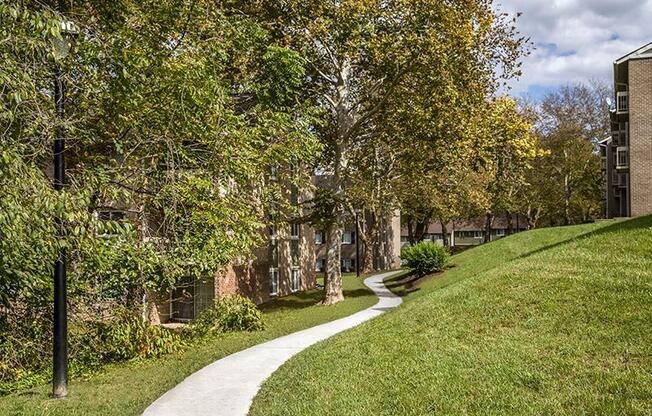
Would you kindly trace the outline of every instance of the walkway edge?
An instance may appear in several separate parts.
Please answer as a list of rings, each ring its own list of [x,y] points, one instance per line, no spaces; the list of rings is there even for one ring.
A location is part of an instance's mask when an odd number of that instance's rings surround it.
[[[220,359],[192,374],[179,384],[167,392],[148,407],[142,415],[147,416],[202,416],[206,415],[219,416],[246,416],[254,398],[265,380],[285,362],[303,350],[338,333],[354,327],[402,304],[402,299],[387,289],[383,282],[387,278],[401,272],[395,271],[373,275],[364,280],[364,284],[372,290],[379,299],[374,306],[346,317],[342,318],[262,343]]]

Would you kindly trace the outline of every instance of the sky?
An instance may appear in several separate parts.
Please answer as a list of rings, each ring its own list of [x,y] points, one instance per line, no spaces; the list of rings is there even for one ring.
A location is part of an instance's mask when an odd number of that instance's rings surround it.
[[[612,81],[613,61],[630,52],[652,41],[652,0],[496,0],[498,9],[511,14],[523,13],[517,21],[519,31],[530,38],[535,48],[529,57],[524,58],[523,67],[523,76],[518,80],[511,83],[512,94],[518,96],[526,94],[536,99],[540,98],[547,92],[561,85],[593,79],[600,79],[608,82]]]

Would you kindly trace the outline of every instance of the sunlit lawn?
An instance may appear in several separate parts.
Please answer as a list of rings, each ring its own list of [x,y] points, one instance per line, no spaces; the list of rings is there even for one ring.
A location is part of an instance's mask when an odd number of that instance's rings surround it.
[[[378,318],[310,348],[291,359],[266,381],[254,402],[251,415],[365,415],[382,416],[405,415],[652,415],[652,217],[621,222],[609,221],[594,224],[526,232],[454,255],[452,268],[424,282],[419,289],[407,295],[402,306]],[[400,283],[393,290],[402,291]]]

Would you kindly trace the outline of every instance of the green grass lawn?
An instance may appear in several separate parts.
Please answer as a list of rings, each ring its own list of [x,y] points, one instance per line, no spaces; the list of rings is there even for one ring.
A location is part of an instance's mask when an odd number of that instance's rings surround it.
[[[50,386],[43,386],[18,394],[14,394],[0,398],[0,415],[140,415],[149,404],[189,375],[215,360],[257,344],[277,337],[346,316],[375,304],[378,299],[363,285],[362,280],[352,275],[344,275],[345,301],[329,308],[316,305],[321,298],[322,291],[313,291],[283,298],[262,306],[267,327],[264,331],[225,334],[193,347],[182,353],[166,356],[160,359],[126,363],[110,366],[101,373],[82,379],[73,380],[70,384],[70,396],[62,400],[49,399]]]
[[[420,290],[410,293],[402,306],[378,318],[302,352],[289,361],[266,382],[254,402],[251,415],[375,415],[475,414],[480,415],[529,414],[614,414],[652,415],[652,217],[619,222],[607,221],[586,225],[524,232],[453,256],[453,268],[421,284]]]

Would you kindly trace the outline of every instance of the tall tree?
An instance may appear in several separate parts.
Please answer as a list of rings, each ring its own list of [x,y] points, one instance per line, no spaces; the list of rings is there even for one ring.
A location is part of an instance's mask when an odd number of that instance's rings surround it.
[[[447,103],[463,101],[469,90],[475,94],[492,89],[498,71],[504,74],[513,74],[523,40],[516,38],[513,26],[494,10],[490,0],[448,3],[431,0],[386,2],[374,0],[316,1],[290,1],[261,1],[258,8],[286,44],[301,52],[309,63],[311,91],[317,101],[326,111],[326,122],[319,133],[327,150],[322,164],[328,175],[328,188],[341,203],[332,227],[328,230],[328,254],[324,304],[333,304],[343,299],[338,254],[340,249],[342,228],[350,198],[346,182],[352,167],[351,150],[384,131],[385,123],[383,116],[399,96],[404,97],[399,91],[403,85],[419,79],[438,87],[434,106],[440,109]]]
[[[531,201],[542,201],[535,210],[540,218],[537,225],[566,225],[591,220],[601,215],[602,184],[597,143],[608,135],[610,130],[608,97],[610,96],[608,87],[598,82],[587,84],[578,84],[565,86],[546,95],[536,109],[536,130],[541,146],[546,152],[536,161],[537,169],[531,182],[536,185],[530,189]]]

